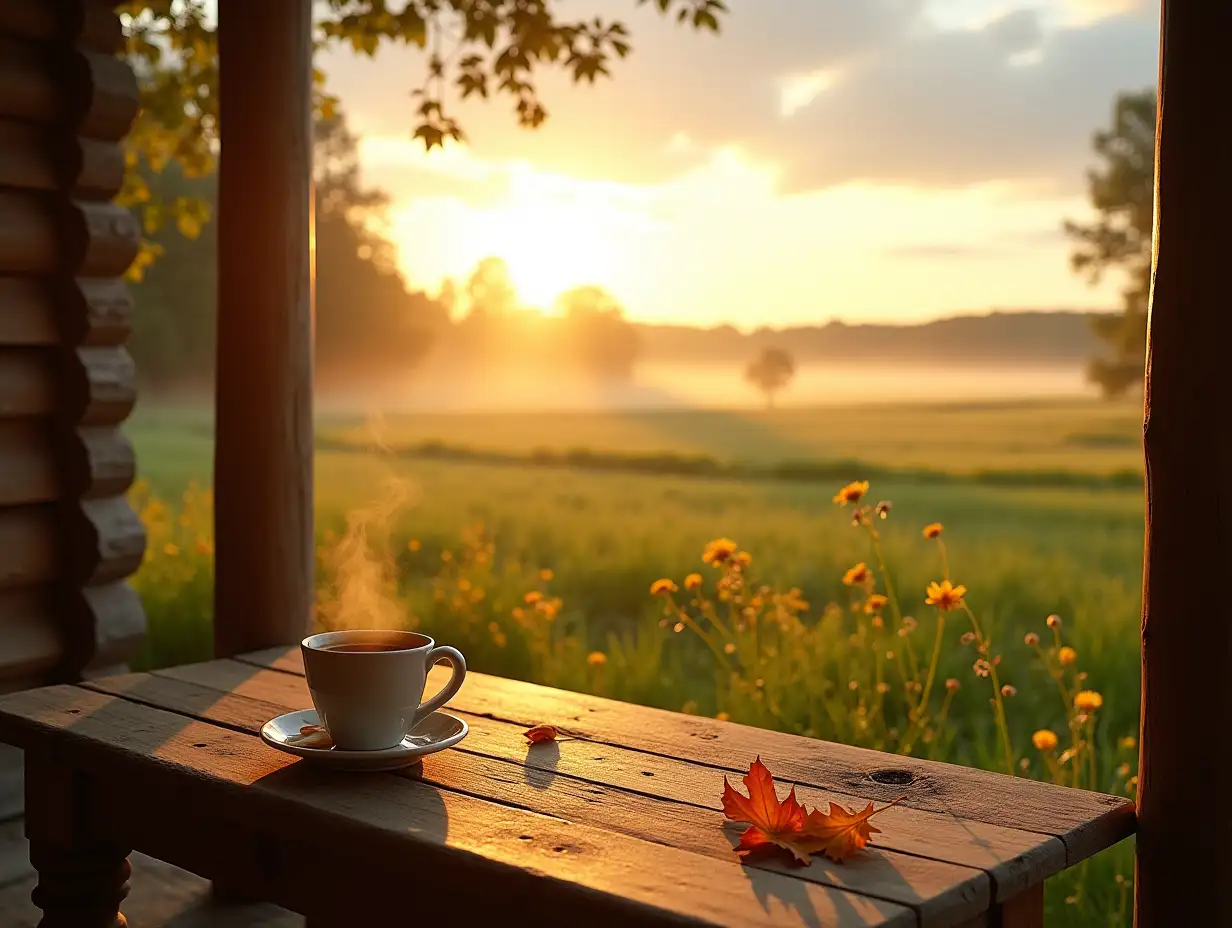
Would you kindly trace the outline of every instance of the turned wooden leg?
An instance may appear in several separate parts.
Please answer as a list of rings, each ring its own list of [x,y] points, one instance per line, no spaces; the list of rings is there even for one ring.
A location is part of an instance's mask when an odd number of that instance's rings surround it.
[[[87,776],[28,752],[26,759],[26,830],[30,843],[31,862],[38,872],[38,884],[32,893],[32,901],[44,912],[38,928],[123,928],[128,924],[118,909],[129,891],[131,868],[127,858],[130,850],[106,835],[97,820],[99,798]]]

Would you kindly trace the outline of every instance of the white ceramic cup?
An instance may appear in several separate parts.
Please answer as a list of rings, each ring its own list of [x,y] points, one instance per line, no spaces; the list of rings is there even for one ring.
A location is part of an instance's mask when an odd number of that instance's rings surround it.
[[[406,631],[355,630],[320,633],[303,639],[301,646],[308,685],[318,716],[337,748],[345,750],[382,750],[396,746],[415,725],[454,696],[463,683],[467,669],[463,655],[453,647],[439,646],[428,636]],[[446,687],[426,701],[422,701],[428,671],[440,660],[451,664],[454,672]],[[388,650],[336,650],[350,646],[382,647]]]

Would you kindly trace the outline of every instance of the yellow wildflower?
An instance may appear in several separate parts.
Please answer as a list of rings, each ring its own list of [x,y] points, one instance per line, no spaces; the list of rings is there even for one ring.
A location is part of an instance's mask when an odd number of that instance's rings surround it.
[[[212,547],[209,541],[205,539],[199,539],[196,544],[197,553],[201,555],[207,555],[211,553]]]
[[[867,493],[870,485],[868,481],[856,481],[850,483],[838,491],[831,501],[844,507],[849,503],[856,503]]]
[[[1001,693],[1003,697],[1012,697],[1017,695],[1017,691],[1015,687],[1009,684],[1004,684],[1001,688]]]
[[[663,596],[677,592],[679,588],[675,582],[667,578],[661,578],[653,583],[650,588],[650,594],[653,596]]]
[[[1103,697],[1099,692],[1092,690],[1084,690],[1077,693],[1074,698],[1074,707],[1084,712],[1092,712],[1102,707],[1103,701]]]
[[[590,667],[600,667],[606,665],[608,659],[605,653],[600,651],[591,651],[587,657],[587,662]]]
[[[171,557],[179,556],[180,550],[178,546],[172,543],[167,543],[163,549],[165,554]]]
[[[1024,635],[1024,642],[1027,646],[1034,647],[1038,646],[1040,641],[1038,634],[1031,632]]]
[[[1127,736],[1120,739],[1119,744],[1120,747],[1125,750],[1131,750],[1135,748],[1137,744],[1136,739],[1132,736]]]
[[[543,599],[543,594],[538,591],[530,591],[524,595],[524,602],[529,605],[535,605]]]
[[[1054,614],[1047,616],[1046,623],[1047,627],[1054,630],[1060,628],[1062,624],[1062,621],[1059,615]]]
[[[939,522],[935,522],[926,526],[922,532],[923,536],[928,539],[936,539],[943,533],[943,525]]]
[[[1039,729],[1032,736],[1032,741],[1037,750],[1044,752],[1050,752],[1056,748],[1058,744],[1058,737],[1054,731],[1047,729]]]
[[[421,548],[421,542],[417,539],[412,539],[408,541],[407,547],[409,551],[414,552],[418,552]]]
[[[948,678],[945,684],[947,690],[954,692],[958,690],[961,685],[959,680],[955,678]]]
[[[550,582],[554,577],[554,573],[551,569],[545,568],[539,571],[539,577],[542,582]]]
[[[685,577],[685,586],[687,590],[695,591],[701,588],[703,581],[701,575],[697,573],[691,573]]]
[[[752,557],[750,553],[746,551],[741,551],[733,556],[733,562],[742,569],[746,569],[751,563]]]
[[[963,598],[968,589],[962,585],[955,586],[948,580],[944,580],[939,583],[935,582],[930,583],[927,589],[926,603],[933,605],[940,611],[948,611],[963,605]]]
[[[715,719],[721,721],[729,721],[730,717],[729,713],[721,711],[715,715]]]
[[[973,665],[973,669],[976,674],[981,677],[987,677],[990,675],[991,665],[987,660],[980,658],[982,659],[977,659]]]
[[[865,603],[864,608],[865,613],[871,615],[877,614],[884,608],[888,601],[887,597],[881,594],[874,593],[869,595]]]
[[[843,578],[844,585],[860,585],[864,584],[871,574],[865,562],[861,562],[847,570]]]
[[[737,649],[736,644],[729,642],[724,645],[724,653],[730,655],[735,653]]]
[[[1062,646],[1058,652],[1058,660],[1062,666],[1067,666],[1073,664],[1077,659],[1077,653],[1075,649],[1069,646]]]
[[[703,552],[702,558],[703,562],[712,566],[718,566],[728,561],[736,553],[738,546],[736,542],[728,538],[718,538],[707,543]]]

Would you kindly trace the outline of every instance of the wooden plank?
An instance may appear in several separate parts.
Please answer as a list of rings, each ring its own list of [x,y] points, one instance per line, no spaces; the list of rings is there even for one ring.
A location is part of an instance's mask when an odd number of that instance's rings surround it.
[[[8,681],[39,681],[59,664],[63,651],[58,619],[51,590],[47,588],[27,588],[0,591],[0,641],[4,642],[0,654],[0,691]]]
[[[639,770],[631,789],[601,785],[585,775],[593,767],[599,775],[612,765],[584,764],[582,776],[567,775],[558,765],[560,751],[530,751],[551,760],[551,769],[522,767],[528,756],[525,740],[514,726],[477,719],[465,751],[448,752],[424,765],[421,779],[450,789],[725,860],[733,860],[733,836],[743,830],[726,827],[719,801],[722,779],[718,771],[660,760],[654,781],[647,782],[648,770]],[[818,859],[809,868],[786,868],[774,860],[760,865],[804,879],[911,906],[918,911],[923,926],[951,925],[989,908],[989,879],[981,871],[915,854],[896,853],[878,837],[878,848],[842,865]],[[165,675],[134,674],[92,681],[87,687],[252,733],[271,717],[299,706],[308,697],[301,680],[268,671],[255,673],[267,680],[278,677],[299,687],[299,699],[290,705],[254,700],[220,689],[178,679],[174,668]],[[670,780],[679,791],[678,773],[693,787],[687,800],[666,799],[654,788],[659,779]],[[224,664],[223,674],[246,669],[234,661],[194,666],[203,672]],[[576,742],[572,766],[596,747]],[[888,835],[898,831],[893,821],[878,823]],[[938,817],[909,811],[909,815],[934,819]]]
[[[0,347],[0,418],[50,416],[55,412],[57,395],[56,382],[56,369],[57,359],[54,351],[42,348],[10,348]]]
[[[62,490],[55,443],[50,424],[46,421],[18,419],[0,420],[0,507],[29,503],[49,502],[58,498]]]
[[[55,309],[50,290],[46,283],[35,278],[17,277],[0,277],[0,347],[17,346],[53,346],[59,343],[60,338]]]
[[[0,186],[47,191],[66,191],[78,197],[97,200],[110,200],[122,187],[126,167],[123,149],[119,144],[88,139],[79,139],[64,133],[52,133],[33,125],[9,120],[0,120]]]
[[[68,596],[64,608],[66,616],[60,679],[76,679],[106,668],[126,665],[139,652],[145,641],[147,623],[141,599],[128,583],[120,581],[96,586],[89,586]]]
[[[1141,827],[1137,844],[1136,917],[1137,925],[1232,924],[1232,849],[1226,830],[1232,819],[1232,795],[1211,781],[1227,764],[1225,733],[1232,724],[1232,690],[1226,684],[1232,650],[1232,603],[1222,593],[1232,559],[1232,427],[1217,410],[1230,408],[1232,385],[1227,376],[1226,347],[1232,343],[1232,320],[1228,316],[1227,256],[1219,217],[1232,209],[1232,187],[1221,172],[1232,155],[1220,102],[1229,82],[1222,37],[1232,32],[1232,4],[1163,1],[1156,162],[1154,263],[1148,339],[1145,426],[1147,521],[1142,624],[1142,691],[1138,796]],[[1206,828],[1186,828],[1199,796]]]
[[[42,124],[56,121],[59,110],[59,103],[54,82],[36,45],[0,34],[0,117],[9,117]]]
[[[50,274],[58,267],[58,242],[55,216],[48,198],[21,191],[0,189],[0,273]]]
[[[0,509],[0,551],[5,553],[0,559],[0,590],[39,585],[53,581],[57,573],[57,557],[56,516],[54,506],[45,504],[34,506],[7,507]]]
[[[137,376],[134,361],[123,345],[110,347],[79,347],[75,353],[80,366],[66,385],[61,404],[62,414],[69,421],[85,426],[100,426],[115,425],[125,420],[134,408],[137,396]]]
[[[85,277],[117,277],[124,274],[139,251],[142,235],[139,221],[127,208],[108,202],[75,201],[71,213],[72,220],[65,232],[65,241],[60,247],[61,257],[76,274]]]
[[[295,643],[307,632],[314,603],[312,361],[312,40],[311,3],[254,4],[247,0],[219,0],[219,81],[222,145],[219,173],[218,234],[218,317],[215,448],[215,654],[227,656],[252,648]],[[253,273],[254,256],[260,256],[261,273]]]
[[[254,737],[77,687],[61,686],[0,697],[0,737],[19,746],[54,751],[61,761],[110,782],[139,784],[141,795],[175,797],[181,806],[232,821],[261,822],[283,847],[302,842],[315,851],[321,866],[302,870],[300,880],[315,881],[330,870],[331,856],[373,861],[412,874],[425,885],[472,887],[451,904],[481,907],[485,897],[506,908],[519,900],[534,901],[536,921],[576,924],[579,915],[602,924],[856,925],[915,925],[912,910],[768,871],[758,870],[490,802],[397,776],[343,777],[325,775],[267,748]],[[139,801],[126,807],[128,815],[142,815]],[[568,922],[552,911],[557,903],[571,916]],[[395,900],[405,914],[405,899]]]
[[[85,429],[73,432],[64,440],[57,440],[48,421],[34,419],[0,420],[0,506],[48,502],[67,496],[74,498],[98,498],[123,494],[131,485],[135,477],[135,456],[131,445],[119,431],[113,428]]]
[[[531,781],[560,775],[714,811],[721,810],[721,771],[683,761],[581,740],[565,740],[550,748],[528,751],[520,726],[462,712],[473,732],[459,750],[530,768],[520,779]],[[1065,847],[1055,838],[898,806],[883,813],[887,833],[877,838],[879,847],[986,871],[993,882],[997,899],[1007,898],[1065,868]],[[134,693],[135,683],[99,680],[98,687],[124,686],[124,696],[147,698],[156,706],[194,714],[204,705],[209,719],[253,731],[274,715],[311,705],[305,682],[299,677],[272,671],[260,671],[235,660],[160,669]],[[854,795],[799,786],[796,794],[810,807],[837,801],[849,807],[865,803]],[[160,683],[158,678],[192,685],[190,690]]]
[[[48,3],[44,0],[0,0],[0,34],[17,38],[50,42],[54,40],[73,42],[79,46],[113,54],[121,49],[123,34],[119,19],[110,8],[111,4],[91,1]]]
[[[144,557],[146,542],[144,526],[124,496],[82,501],[78,512],[66,515],[63,576],[83,586],[101,585],[128,577],[139,568]]]
[[[905,806],[1059,837],[1066,846],[1068,867],[1130,835],[1134,827],[1133,805],[1122,797],[1071,789],[961,766],[901,756],[634,705],[472,672],[451,705],[464,711],[525,725],[547,721],[583,738],[737,771],[757,754],[784,780],[889,801],[906,792]],[[302,676],[302,657],[296,649],[271,649],[241,656],[244,661]],[[914,778],[906,785],[883,785],[869,776],[890,767]],[[428,685],[437,686],[438,673]]]
[[[127,135],[140,109],[140,93],[135,73],[126,61],[111,54],[85,50],[78,57],[84,72],[78,83],[69,90],[76,94],[73,125],[80,136],[105,141],[119,141]]]

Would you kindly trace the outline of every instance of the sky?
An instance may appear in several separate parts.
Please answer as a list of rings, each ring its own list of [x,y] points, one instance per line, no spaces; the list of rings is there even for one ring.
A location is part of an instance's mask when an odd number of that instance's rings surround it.
[[[434,291],[447,276],[462,280],[482,256],[503,256],[524,300],[546,308],[567,287],[594,283],[609,289],[636,321],[749,327],[828,322],[905,322],[997,308],[1115,308],[1116,280],[1092,288],[1070,271],[1063,219],[1089,217],[1085,194],[1092,131],[1109,122],[1115,93],[1153,86],[1157,69],[1159,0],[728,0],[731,10],[718,37],[681,28],[631,0],[555,0],[569,18],[600,14],[622,18],[632,31],[633,54],[614,66],[613,79],[580,88],[553,74],[538,81],[551,118],[538,131],[520,129],[505,99],[456,106],[468,142],[428,154],[410,136],[415,123],[410,92],[422,80],[423,54],[416,49],[383,48],[374,60],[331,49],[318,62],[360,142],[364,181],[392,194],[388,231],[398,248],[400,264],[413,286]]]

